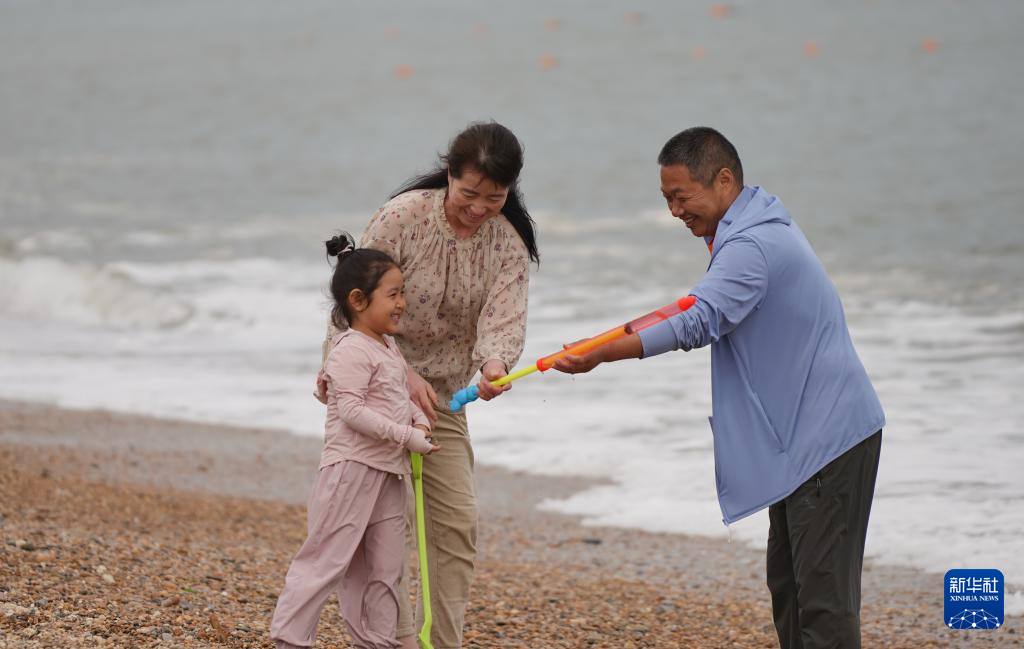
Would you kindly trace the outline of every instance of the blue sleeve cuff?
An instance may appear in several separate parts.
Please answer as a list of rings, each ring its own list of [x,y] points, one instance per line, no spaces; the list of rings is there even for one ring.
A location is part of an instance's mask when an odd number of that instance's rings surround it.
[[[642,358],[647,358],[678,349],[679,345],[675,330],[669,320],[666,320],[642,330],[638,334],[642,344],[643,352]]]

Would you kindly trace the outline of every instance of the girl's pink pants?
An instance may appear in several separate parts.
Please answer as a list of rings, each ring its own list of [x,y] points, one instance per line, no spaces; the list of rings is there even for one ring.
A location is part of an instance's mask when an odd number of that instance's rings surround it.
[[[405,549],[405,485],[401,476],[377,470],[354,461],[343,461],[321,468],[308,502],[308,537],[290,564],[271,624],[270,635],[279,648],[314,646],[319,616],[331,592],[337,593],[343,618],[357,647],[364,649],[394,649],[400,646],[395,637],[398,615],[398,585],[402,572]]]

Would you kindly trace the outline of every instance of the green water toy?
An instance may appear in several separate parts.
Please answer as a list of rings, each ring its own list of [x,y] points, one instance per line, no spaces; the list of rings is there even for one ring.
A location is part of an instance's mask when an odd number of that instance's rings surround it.
[[[412,476],[415,495],[415,507],[416,527],[421,589],[422,607],[424,618],[423,625],[418,636],[421,649],[433,649],[430,639],[432,623],[428,562],[427,558],[423,493],[423,456],[418,453],[411,453]]]

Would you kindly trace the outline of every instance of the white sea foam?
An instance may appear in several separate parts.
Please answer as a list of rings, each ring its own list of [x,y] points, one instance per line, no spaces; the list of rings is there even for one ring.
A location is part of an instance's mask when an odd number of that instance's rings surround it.
[[[60,250],[69,255],[80,255],[87,250],[90,244],[89,238],[83,233],[75,229],[67,228],[68,229],[46,230],[40,231],[20,239],[13,246],[19,252],[25,254],[37,254],[42,250]]]
[[[321,413],[309,399],[310,385],[318,363],[317,349],[325,328],[326,301],[320,285],[309,278],[324,279],[323,268],[302,268],[262,259],[164,264],[118,263],[99,269],[41,258],[1,263],[17,272],[0,274],[0,297],[7,298],[0,310],[0,382],[5,397],[44,400],[75,408],[103,407],[114,410],[236,424],[263,425],[310,433],[322,429]],[[46,286],[50,298],[63,281],[65,288],[55,299],[32,299]]]
[[[1024,615],[1024,591],[1012,591],[1006,588],[1005,593],[1005,598],[1004,611],[1005,615],[1009,615],[1020,616]]]

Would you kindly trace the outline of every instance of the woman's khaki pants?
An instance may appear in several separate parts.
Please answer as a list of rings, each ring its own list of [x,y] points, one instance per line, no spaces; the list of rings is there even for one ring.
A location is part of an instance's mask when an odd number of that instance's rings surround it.
[[[461,647],[464,615],[474,575],[478,524],[473,455],[464,412],[456,414],[438,411],[438,418],[433,430],[434,443],[442,446],[441,450],[424,458],[423,467],[424,506],[432,620],[431,642],[435,649],[457,649]],[[417,593],[418,604],[414,622],[408,595],[410,580],[406,569],[399,586],[400,601],[398,637],[418,634],[423,622],[422,599]],[[408,529],[415,530],[415,519],[411,517]]]

